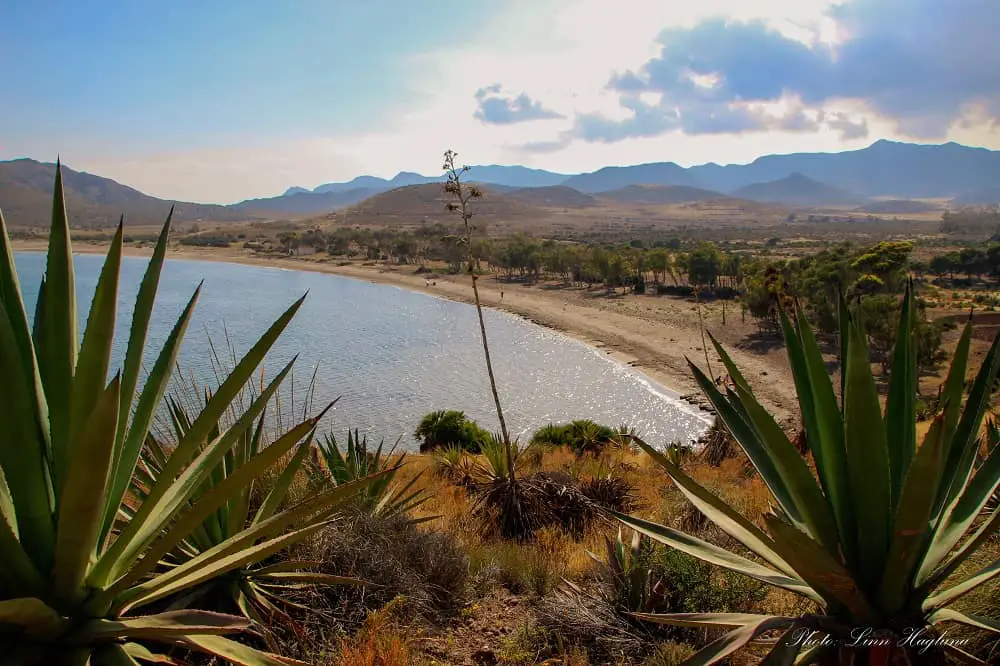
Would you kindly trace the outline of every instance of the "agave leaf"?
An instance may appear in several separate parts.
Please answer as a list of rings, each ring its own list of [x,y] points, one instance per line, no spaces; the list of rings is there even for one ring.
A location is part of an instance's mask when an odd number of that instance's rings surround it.
[[[796,504],[784,479],[778,472],[776,466],[761,439],[745,417],[745,406],[739,402],[731,403],[725,399],[712,382],[688,359],[688,364],[697,382],[737,441],[741,445],[783,511],[799,524],[804,524],[804,519],[799,508]],[[740,411],[734,406],[740,403]]]
[[[17,354],[17,345],[4,304],[0,302],[0,376],[7,388],[0,402],[0,466],[4,471],[16,517],[16,532],[24,549],[39,569],[48,570],[51,566],[55,535],[52,519],[53,505],[46,453],[38,437],[34,415],[38,411],[32,407],[30,396],[34,395],[29,378],[23,376],[23,364]]]
[[[260,576],[275,573],[294,572],[298,572],[312,568],[323,566],[324,562],[320,561],[304,560],[284,560],[254,570],[255,575]]]
[[[252,480],[238,493],[225,504],[229,509],[225,530],[226,538],[245,528],[249,519],[251,497],[254,485]],[[238,465],[242,465],[257,455],[264,428],[266,415],[266,409],[258,419],[255,430],[248,442],[248,446],[252,451],[248,450]]]
[[[638,619],[658,624],[683,627],[700,628],[736,628],[755,625],[765,620],[771,619],[776,616],[769,615],[742,613],[681,613],[667,614],[631,613],[630,615]]]
[[[189,635],[178,642],[194,650],[215,655],[239,666],[309,666],[308,663],[259,651],[234,641],[220,636],[204,635]]]
[[[16,342],[17,355],[21,360],[23,377],[32,380],[34,390],[30,393],[34,396],[31,404],[36,424],[47,447],[50,443],[48,414],[36,357],[36,351],[32,341],[32,332],[29,326],[14,262],[13,254],[2,212],[0,210],[0,309],[4,312],[10,323],[13,338]]]
[[[794,620],[790,618],[769,616],[755,623],[742,626],[732,630],[703,648],[683,663],[687,666],[707,666],[717,663],[735,652],[757,637],[769,631],[782,629],[786,629],[794,624]]]
[[[965,540],[946,563],[935,570],[928,580],[917,578],[917,584],[925,590],[933,589],[944,581],[972,554],[976,552],[978,548],[1000,530],[1000,509],[996,509],[969,538]]]
[[[176,447],[161,473],[162,483],[158,483],[153,487],[134,518],[127,525],[92,572],[91,582],[99,587],[108,585],[121,571],[123,566],[136,558],[145,541],[136,537],[151,524],[150,517],[160,511],[163,497],[174,485],[171,481],[178,477],[198,451],[213,428],[260,363],[265,355],[302,304],[304,295],[284,312],[256,342],[213,395]]]
[[[42,593],[44,586],[42,577],[36,570],[32,561],[24,550],[18,537],[16,517],[10,493],[1,467],[0,469],[0,587],[10,596],[16,597]]]
[[[916,395],[917,391],[916,362],[916,351],[912,333],[914,326],[914,309],[912,285],[908,284],[903,302],[892,359],[889,390],[884,419],[888,450],[890,474],[892,483],[891,505],[894,509],[901,505],[904,482],[916,451]]]
[[[801,642],[788,636],[795,631],[795,624],[779,636],[770,652],[765,657],[761,662],[761,666],[790,666],[795,663],[796,659],[802,648]]]
[[[294,362],[293,358],[233,426],[209,445],[185,468],[174,464],[181,447],[195,431],[193,424],[167,461],[136,514],[125,526],[111,547],[101,559],[91,575],[91,583],[96,587],[105,586],[128,569],[139,555],[191,498],[239,436],[249,428],[275,392]],[[200,421],[207,412],[203,411],[196,421]],[[209,434],[211,427],[205,427],[205,435]],[[192,440],[188,442],[193,446],[197,443]]]
[[[804,424],[807,442],[812,452],[820,482],[832,508],[842,546],[848,562],[855,562],[857,555],[856,533],[854,529],[855,509],[850,492],[849,471],[847,467],[843,420],[821,352],[803,313],[797,309],[795,329],[782,310],[780,314]]]
[[[16,348],[24,362],[23,371],[26,377],[34,373],[34,350],[31,340],[27,317],[23,302],[11,245],[2,211],[0,211],[0,304],[4,307],[11,324],[16,342]]]
[[[88,658],[85,656],[86,648],[79,657],[86,666],[142,666],[137,660],[125,650],[124,646],[114,643],[108,643],[97,647]]]
[[[84,594],[82,587],[88,568],[95,558],[113,457],[115,430],[118,419],[120,381],[117,375],[109,386],[99,392],[88,420],[81,430],[81,437],[75,438],[74,448],[59,503],[55,559],[53,574],[56,594],[68,601]]]
[[[872,374],[864,334],[858,322],[851,322],[849,329],[850,341],[844,371],[846,375],[845,394],[845,440],[853,495],[858,507],[857,520],[860,572],[869,586],[877,587],[888,550],[888,541],[891,528],[891,483],[886,435],[877,391]]]
[[[171,331],[142,389],[129,429],[115,461],[115,469],[104,518],[103,538],[107,538],[133,476],[142,446],[146,439],[158,405],[160,405],[192,314],[201,289],[199,284]],[[145,286],[145,277],[140,293]],[[120,414],[120,423],[125,419]],[[141,307],[137,301],[136,309]],[[160,464],[165,465],[166,459]]]
[[[143,645],[136,643],[124,643],[122,648],[128,655],[134,659],[146,662],[166,664],[174,665],[178,663],[167,656],[153,652]]]
[[[840,604],[850,610],[853,616],[863,622],[872,622],[877,616],[870,602],[859,587],[852,574],[832,555],[817,543],[791,525],[774,515],[767,515],[765,519],[769,531],[786,559],[807,583],[830,603]]]
[[[63,192],[61,166],[57,161],[52,208],[52,222],[49,236],[45,283],[45,294],[42,324],[44,335],[42,378],[49,410],[51,433],[53,484],[57,494],[67,469],[71,404],[71,391],[78,347],[76,294],[69,226]]]
[[[796,577],[791,577],[701,540],[668,527],[660,525],[615,512],[611,512],[617,519],[629,527],[660,543],[667,545],[699,559],[751,577],[770,585],[783,588],[821,603],[824,599],[806,583]]]
[[[934,624],[947,621],[954,621],[965,625],[1000,635],[1000,621],[975,614],[965,614],[952,609],[944,608],[931,614],[928,620]]]
[[[78,433],[83,431],[103,394],[107,379],[114,336],[123,238],[123,221],[120,221],[99,277],[77,361],[71,393],[70,433]],[[67,453],[66,465],[72,465],[75,461],[76,450]],[[111,428],[117,428],[117,406],[115,410],[116,421]],[[112,438],[110,451],[114,450]],[[65,473],[70,475],[70,468]]]
[[[841,409],[842,413],[846,411],[845,407],[846,389],[846,373],[845,368],[848,357],[851,337],[850,332],[850,326],[851,318],[847,302],[844,295],[843,291],[838,291],[838,315],[839,339],[841,370],[840,376],[841,380]]]
[[[947,655],[959,663],[970,664],[973,666],[990,666],[989,663],[976,657],[953,645],[946,643],[942,647]]]
[[[306,527],[255,545],[249,545],[223,557],[213,557],[214,553],[210,551],[150,580],[138,585],[122,596],[123,605],[118,609],[120,613],[127,613],[130,609],[150,603],[224,574],[233,570],[264,559],[313,534],[329,525],[331,521],[313,523]],[[223,542],[222,546],[229,546],[228,542]]]
[[[962,452],[954,453],[956,437],[955,433],[960,415],[967,370],[967,363],[970,349],[972,329],[970,321],[964,328],[952,358],[952,362],[941,392],[941,402],[945,416],[943,436],[947,446],[946,460],[950,461],[943,472],[943,481],[935,507],[934,516],[939,517],[946,507],[949,493],[954,474],[950,469],[953,458],[955,468]]]
[[[248,483],[274,464],[292,447],[311,431],[320,417],[316,417],[290,430],[253,459],[234,472],[224,481],[199,495],[188,511],[179,516],[153,543],[141,562],[132,566],[128,572],[108,590],[121,590],[139,580],[153,569],[158,561],[173,549],[214,511]],[[225,540],[220,538],[208,541],[219,543]]]
[[[955,509],[961,495],[965,490],[974,467],[978,450],[978,433],[987,407],[989,403],[991,391],[1000,369],[1000,333],[995,338],[974,382],[955,432],[953,445],[944,473],[945,480],[951,482],[944,503],[944,520],[948,520]]]
[[[929,432],[936,436],[928,438],[920,448],[910,467],[899,499],[893,537],[881,581],[879,596],[881,606],[889,612],[902,611],[913,585],[919,560],[931,535],[931,516],[940,485],[940,470],[943,463],[946,446],[942,436],[944,415],[938,414]]]
[[[919,584],[921,584],[962,539],[985,508],[1000,481],[1000,447],[993,449],[985,461],[965,488],[964,492],[942,518],[920,571]],[[935,574],[935,580],[944,580],[939,575]]]
[[[736,387],[743,405],[768,454],[774,462],[779,474],[786,482],[794,502],[801,512],[801,520],[793,520],[798,528],[810,534],[830,552],[837,552],[839,540],[835,521],[829,506],[804,460],[770,414],[749,394]],[[730,358],[724,357],[728,367],[733,364]]]
[[[924,601],[922,607],[924,611],[928,612],[942,609],[954,601],[988,582],[1000,573],[1000,558],[954,586],[938,592]]]
[[[6,624],[24,628],[36,634],[42,632],[55,632],[64,626],[65,622],[59,613],[38,598],[16,598],[0,600],[0,624]]]
[[[121,397],[119,414],[127,415],[131,409],[142,365],[143,354],[161,272],[165,257],[173,212],[172,207],[162,228],[151,258],[141,281],[132,315],[130,332],[123,367]],[[124,442],[128,424],[128,418],[121,418],[116,433],[116,450],[120,450]]]
[[[131,639],[162,640],[194,634],[221,635],[239,632],[250,628],[250,622],[244,618],[236,616],[201,610],[176,610],[150,615],[113,620],[101,619],[91,620],[75,631],[69,639],[70,642],[85,641],[89,643],[126,638]]]
[[[701,486],[662,454],[638,438],[632,438],[635,443],[665,469],[675,484],[696,508],[708,517],[724,531],[784,574],[791,576],[797,576],[793,568],[776,552],[773,540],[756,526],[714,495]]]
[[[274,484],[255,515],[252,525],[256,525],[274,515],[277,510],[285,499],[297,473],[301,468],[310,450],[311,437],[301,444],[298,448]]]
[[[169,584],[172,580],[217,560],[229,558],[262,539],[271,538],[294,525],[300,525],[305,522],[325,520],[336,507],[355,494],[371,480],[366,480],[338,486],[309,498],[301,503],[241,532],[203,552],[190,560],[144,584],[147,588]],[[93,603],[97,608],[118,598],[118,605],[123,605],[142,592],[135,587],[119,597],[125,586],[120,581],[100,595]]]
[[[328,574],[299,571],[295,572],[284,572],[262,573],[253,571],[253,578],[264,582],[282,585],[293,583],[306,583],[310,585],[322,584],[330,585],[371,586],[370,582],[358,578]]]

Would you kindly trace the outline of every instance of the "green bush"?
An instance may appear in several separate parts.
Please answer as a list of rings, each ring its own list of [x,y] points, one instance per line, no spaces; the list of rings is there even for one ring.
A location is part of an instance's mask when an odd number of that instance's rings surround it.
[[[437,449],[455,446],[472,453],[479,453],[483,442],[491,436],[489,432],[465,416],[464,412],[455,410],[439,410],[425,415],[413,434],[420,442],[420,451],[425,452]]]
[[[557,447],[566,446],[578,454],[586,452],[599,452],[609,445],[616,445],[622,441],[620,436],[625,428],[616,429],[596,423],[590,420],[583,419],[560,425],[550,424],[544,426],[534,433],[531,440],[532,444]]]

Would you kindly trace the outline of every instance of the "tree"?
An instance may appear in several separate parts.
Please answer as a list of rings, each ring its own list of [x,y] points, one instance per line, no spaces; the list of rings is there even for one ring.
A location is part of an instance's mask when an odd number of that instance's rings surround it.
[[[957,257],[952,253],[934,256],[929,263],[930,271],[936,275],[942,276],[947,274],[952,278],[957,266]]]
[[[979,279],[985,271],[989,271],[989,265],[986,252],[979,248],[969,247],[962,249],[959,253],[959,263],[963,272],[971,279],[974,273]]]
[[[654,249],[647,255],[647,263],[649,268],[652,272],[654,281],[658,284],[662,282],[669,265],[670,258],[667,252],[662,249]]]
[[[615,253],[610,256],[608,267],[608,274],[607,278],[608,286],[613,289],[618,286],[623,286],[623,294],[626,288],[624,282],[626,276],[630,270],[628,259],[623,255],[619,253]]]
[[[717,245],[709,242],[702,244],[690,253],[688,264],[688,278],[691,284],[698,286],[706,285],[711,288],[715,287],[722,262],[723,256]]]

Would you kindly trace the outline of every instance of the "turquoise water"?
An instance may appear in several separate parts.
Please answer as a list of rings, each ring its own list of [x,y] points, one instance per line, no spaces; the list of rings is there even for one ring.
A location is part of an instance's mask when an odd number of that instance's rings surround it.
[[[298,401],[315,368],[317,403],[340,398],[323,424],[340,436],[349,427],[390,442],[402,437],[402,447],[415,448],[412,432],[423,415],[436,409],[459,409],[491,431],[498,427],[484,364],[475,309],[471,306],[393,287],[324,274],[232,264],[168,259],[163,270],[144,361],[150,367],[175,321],[200,280],[204,286],[179,359],[184,371],[207,383],[214,381],[208,362],[210,337],[217,347],[224,346],[224,329],[242,354],[281,312],[308,290],[306,301],[266,360],[266,375],[271,376],[297,353],[294,383]],[[708,417],[637,371],[584,344],[507,313],[487,309],[485,315],[495,372],[509,429],[526,441],[533,430],[547,423],[587,418],[610,425],[628,423],[652,444],[694,440],[708,425]],[[123,259],[114,364],[116,368],[124,352],[134,297],[148,260],[131,257]],[[75,256],[81,334],[103,260],[100,255]],[[30,315],[46,260],[43,253],[19,253],[14,256]]]

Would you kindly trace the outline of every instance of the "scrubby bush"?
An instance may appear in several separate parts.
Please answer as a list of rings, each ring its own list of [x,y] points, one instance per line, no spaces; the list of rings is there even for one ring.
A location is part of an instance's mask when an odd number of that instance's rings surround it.
[[[367,613],[380,608],[398,596],[402,596],[411,614],[428,618],[438,613],[451,611],[462,601],[469,570],[469,560],[453,536],[447,533],[422,530],[404,515],[383,517],[359,513],[329,526],[303,546],[297,556],[306,560],[322,562],[322,570],[362,579],[375,585],[357,586],[348,585],[324,588],[312,594],[311,604],[321,603],[327,615],[343,626],[354,626],[364,620]]]
[[[581,481],[579,488],[582,494],[601,507],[622,513],[631,513],[639,507],[639,500],[632,485],[624,477],[609,473]]]

